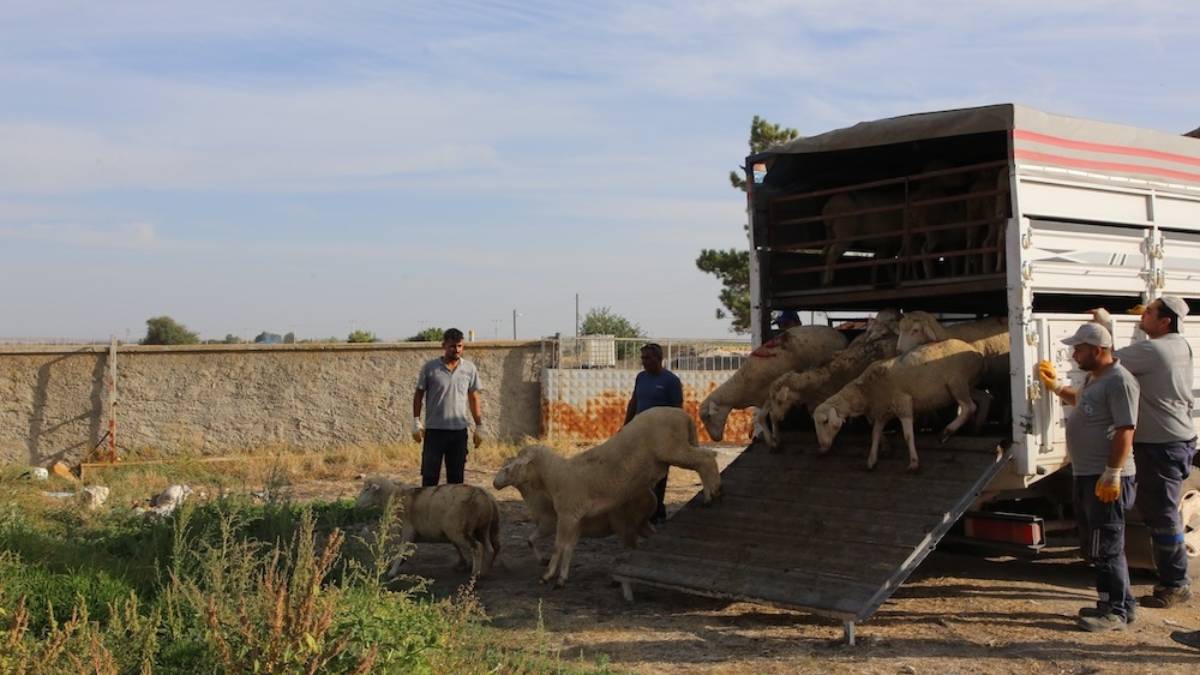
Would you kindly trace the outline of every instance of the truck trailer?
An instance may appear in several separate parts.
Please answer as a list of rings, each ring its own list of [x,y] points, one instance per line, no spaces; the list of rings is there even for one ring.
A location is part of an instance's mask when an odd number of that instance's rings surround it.
[[[866,436],[842,444],[828,457],[815,457],[813,436],[800,423],[777,455],[754,443],[723,472],[729,502],[702,512],[690,503],[653,539],[620,566],[615,577],[627,585],[648,584],[714,596],[765,601],[842,618],[852,639],[853,622],[867,619],[945,536],[1035,551],[1070,524],[1065,419],[1071,413],[1033,377],[1034,364],[1046,358],[1076,386],[1084,380],[1062,343],[1098,306],[1110,310],[1116,346],[1144,338],[1131,311],[1166,293],[1184,298],[1192,311],[1181,329],[1197,355],[1200,350],[1200,139],[1127,126],[1050,114],[1012,103],[901,116],[867,122],[790,142],[747,158],[752,328],[755,347],[763,342],[773,312],[788,310],[867,316],[885,308],[928,311],[945,320],[1007,317],[1011,349],[1008,387],[994,387],[992,412],[981,434],[962,436],[943,446],[929,436],[918,439],[924,468],[919,476],[904,474],[899,462],[863,472]],[[1200,575],[1200,474],[1197,470],[1186,484],[1183,505],[1192,568]],[[1131,564],[1152,568],[1149,535],[1133,513],[1128,535]],[[729,540],[737,554],[725,561],[718,538]]]

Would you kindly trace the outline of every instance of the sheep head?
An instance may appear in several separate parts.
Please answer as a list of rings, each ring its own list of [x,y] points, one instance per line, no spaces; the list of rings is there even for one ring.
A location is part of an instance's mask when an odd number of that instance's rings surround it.
[[[920,311],[908,312],[899,322],[897,349],[900,353],[906,352],[922,344],[939,341],[946,339],[946,333],[935,317],[928,313]]]
[[[781,441],[780,425],[790,411],[801,399],[801,390],[807,381],[803,374],[795,373],[789,373],[779,378],[772,384],[765,404],[758,414],[759,427],[763,430],[765,439],[771,447],[777,447]]]
[[[831,448],[836,437],[846,420],[834,406],[824,402],[814,410],[813,416],[818,442],[822,451],[827,451]]]
[[[363,509],[384,506],[389,499],[398,492],[399,487],[387,478],[380,476],[370,476],[364,479],[364,484],[356,501],[356,508]]]
[[[505,461],[494,477],[493,482],[493,487],[498,490],[510,486],[517,486],[528,483],[532,480],[533,467],[531,465],[538,453],[545,450],[544,446],[532,445],[521,449],[517,455]]]
[[[732,410],[731,406],[718,404],[710,398],[703,401],[699,408],[700,417],[706,431],[711,439],[718,442],[723,439],[723,434],[727,419]]]
[[[872,342],[885,337],[889,337],[898,333],[901,316],[899,310],[888,308],[879,311],[868,323],[865,334],[865,339]]]

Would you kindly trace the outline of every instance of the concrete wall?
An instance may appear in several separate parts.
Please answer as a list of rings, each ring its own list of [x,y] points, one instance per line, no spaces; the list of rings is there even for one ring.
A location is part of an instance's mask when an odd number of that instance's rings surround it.
[[[363,345],[208,345],[192,347],[121,346],[117,358],[119,394],[117,439],[121,449],[154,447],[164,453],[233,454],[269,444],[316,448],[360,442],[385,442],[407,438],[411,419],[411,401],[418,369],[425,361],[441,354],[438,348],[420,344]],[[0,347],[0,462],[44,464],[54,459],[80,460],[98,443],[107,427],[107,348]],[[540,434],[541,343],[535,342],[468,343],[465,356],[478,366],[485,386],[483,410],[492,432],[506,439]]]

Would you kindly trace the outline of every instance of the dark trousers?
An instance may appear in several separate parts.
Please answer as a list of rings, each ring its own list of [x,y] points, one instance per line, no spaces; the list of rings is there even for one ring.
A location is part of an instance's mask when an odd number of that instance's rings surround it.
[[[1179,588],[1188,585],[1188,560],[1179,508],[1183,482],[1188,478],[1192,460],[1196,450],[1195,439],[1186,442],[1157,443],[1134,443],[1134,457],[1137,468],[1138,491],[1136,505],[1151,533],[1155,561],[1160,585]]]
[[[426,487],[435,486],[439,483],[442,463],[445,463],[448,484],[460,484],[464,482],[464,473],[468,450],[468,429],[455,430],[427,429],[425,433],[423,444],[421,465],[422,485]]]
[[[654,490],[657,500],[657,507],[652,520],[658,521],[662,521],[666,519],[665,500],[665,496],[669,472],[668,468],[668,475],[664,475],[661,481],[656,484]]]
[[[1099,598],[1098,607],[1109,610],[1127,620],[1136,607],[1136,602],[1132,596],[1130,578],[1124,549],[1125,515],[1136,499],[1137,485],[1135,477],[1122,476],[1120,497],[1113,503],[1102,503],[1095,497],[1095,487],[1099,475],[1074,477],[1074,496],[1076,515],[1082,539],[1085,545],[1084,557],[1090,559],[1096,569],[1096,587]]]

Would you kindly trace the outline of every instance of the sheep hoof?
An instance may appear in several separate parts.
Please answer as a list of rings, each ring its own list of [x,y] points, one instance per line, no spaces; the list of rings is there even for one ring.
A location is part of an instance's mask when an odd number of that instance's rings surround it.
[[[554,587],[555,590],[561,589],[565,587],[565,580],[563,579],[559,579],[555,582]]]
[[[868,463],[865,468],[869,472],[874,471],[876,464],[874,463]]]
[[[908,473],[912,474],[916,474],[920,472],[920,464],[910,464],[907,469]]]

